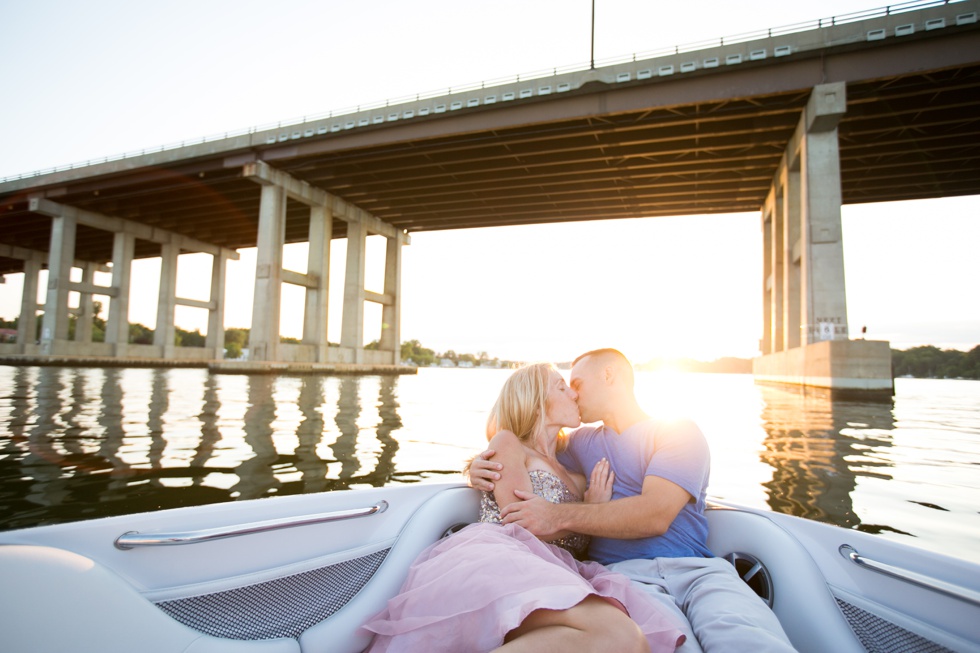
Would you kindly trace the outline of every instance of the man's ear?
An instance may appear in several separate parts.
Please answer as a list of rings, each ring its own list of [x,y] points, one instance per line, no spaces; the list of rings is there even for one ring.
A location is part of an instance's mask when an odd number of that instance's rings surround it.
[[[603,380],[607,385],[611,385],[614,381],[616,377],[616,371],[612,365],[605,365],[603,368]]]

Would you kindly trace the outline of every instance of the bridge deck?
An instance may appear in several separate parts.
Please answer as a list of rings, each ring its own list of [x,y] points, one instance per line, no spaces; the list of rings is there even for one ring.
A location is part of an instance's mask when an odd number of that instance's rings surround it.
[[[688,59],[704,63],[713,53],[693,53],[557,78],[573,80],[569,90],[487,105],[488,88],[475,92],[479,106],[424,115],[413,106],[413,119],[377,122],[360,117],[357,128],[334,131],[336,125],[310,126],[299,139],[256,133],[211,143],[0,184],[0,242],[45,252],[49,247],[50,219],[28,211],[28,196],[39,193],[61,203],[159,227],[228,248],[255,246],[260,186],[242,176],[242,165],[258,159],[361,207],[394,226],[408,232],[566,221],[758,211],[813,85],[841,80],[847,83],[847,112],[839,127],[843,197],[845,204],[980,194],[980,127],[976,98],[980,96],[980,25],[973,22],[895,37],[895,25],[977,9],[978,1],[834,28],[862,38],[841,37],[818,49],[796,48],[789,56],[773,57],[774,49],[787,40],[775,38],[729,46],[713,54],[745,53],[739,66],[699,67],[691,72],[637,79],[637,72]],[[111,259],[112,234],[79,225],[75,258],[102,262]],[[289,202],[285,241],[307,240],[308,208]],[[159,255],[159,245],[138,241],[137,257]],[[0,273],[22,270],[20,261],[0,257]],[[889,38],[870,41],[863,36],[883,24]],[[624,70],[632,74],[628,82],[609,81]],[[345,223],[334,224],[334,237],[345,236]],[[751,60],[751,52],[767,51],[765,59]],[[539,90],[546,80],[528,83]]]

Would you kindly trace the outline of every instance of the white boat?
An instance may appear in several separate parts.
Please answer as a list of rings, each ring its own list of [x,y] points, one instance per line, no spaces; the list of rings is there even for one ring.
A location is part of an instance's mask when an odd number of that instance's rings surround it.
[[[478,493],[457,482],[442,482],[233,502],[0,532],[0,651],[194,652],[360,652],[369,641],[357,628],[397,592],[413,559],[427,545],[478,516]],[[980,565],[924,551],[872,535],[769,512],[713,503],[708,511],[711,550],[730,559],[775,611],[795,646],[803,653],[980,651]]]

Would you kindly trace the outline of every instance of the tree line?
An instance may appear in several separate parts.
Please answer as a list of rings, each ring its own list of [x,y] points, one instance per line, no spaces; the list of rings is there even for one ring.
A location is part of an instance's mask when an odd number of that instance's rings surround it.
[[[909,376],[920,378],[949,378],[980,379],[980,345],[967,352],[949,349],[941,350],[934,346],[922,346],[903,350],[892,350],[892,361],[893,377]]]
[[[950,349],[942,350],[934,346],[921,346],[903,350],[892,349],[892,370],[895,377],[980,379],[980,345],[967,352]],[[441,352],[422,346],[417,339],[402,342],[400,352],[401,360],[423,367],[441,364],[441,360],[450,360],[454,366],[475,366],[512,367],[518,362],[502,360],[483,351],[476,353],[458,353],[452,350]],[[688,371],[751,372],[751,364],[749,360],[726,358],[711,364],[686,361]],[[249,328],[226,328],[224,336],[225,357],[231,359],[240,358],[249,341]],[[190,331],[175,327],[175,346],[204,347],[207,337],[198,330]],[[154,330],[142,324],[130,323],[128,343],[153,345]],[[104,342],[106,321],[99,316],[101,305],[95,301],[92,334],[93,342]],[[0,329],[17,329],[18,317],[11,320],[0,318]],[[73,338],[77,320],[75,316],[69,316],[69,339]],[[643,369],[658,369],[658,360],[637,367]],[[295,338],[281,337],[283,343],[299,343]],[[366,345],[366,349],[378,349],[378,340]],[[40,337],[41,320],[39,316],[36,338]],[[714,369],[723,362],[723,369]]]

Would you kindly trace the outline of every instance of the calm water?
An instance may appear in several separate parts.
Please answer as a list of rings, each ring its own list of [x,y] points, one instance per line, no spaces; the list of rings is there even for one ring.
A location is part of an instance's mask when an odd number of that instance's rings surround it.
[[[0,368],[0,528],[11,528],[231,500],[415,482],[456,474],[468,456],[484,448],[485,415],[507,375],[507,370],[422,369],[417,376],[389,377],[250,376],[212,375],[197,369]],[[857,529],[980,563],[980,382],[897,379],[894,404],[833,401],[827,395],[756,386],[750,376],[638,373],[636,392],[651,414],[692,416],[706,433],[713,455],[710,496]]]

